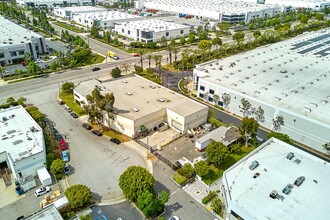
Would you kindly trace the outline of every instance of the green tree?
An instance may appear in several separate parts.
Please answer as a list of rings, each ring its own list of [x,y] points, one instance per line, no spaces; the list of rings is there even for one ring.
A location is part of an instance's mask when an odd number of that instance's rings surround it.
[[[35,75],[39,72],[40,68],[35,62],[30,62],[27,67],[27,72],[29,76],[31,76]]]
[[[114,44],[112,45],[119,46],[120,44],[118,37],[115,37],[112,43]]]
[[[146,216],[153,216],[158,213],[159,213],[164,210],[164,205],[160,199],[156,195],[151,192],[147,191],[145,191],[138,197],[137,202],[137,207],[142,211],[143,211]]]
[[[220,165],[224,160],[228,157],[229,153],[227,146],[220,142],[217,142],[213,141],[207,146],[206,150],[207,158],[208,162],[212,163],[216,166]]]
[[[216,214],[221,215],[222,208],[221,207],[221,203],[222,205],[220,198],[216,198],[212,200],[211,207],[215,213],[218,213]]]
[[[27,99],[23,97],[19,97],[21,98],[18,98],[17,103],[20,105],[24,105],[24,103]]]
[[[119,67],[115,67],[117,68],[112,69],[111,74],[113,78],[117,78],[121,76],[121,69],[120,71]]]
[[[61,87],[61,91],[67,94],[72,94],[73,92],[74,87],[75,87],[73,82],[67,82],[63,83]]]
[[[250,30],[253,30],[254,29],[254,25],[255,24],[251,23],[248,25],[248,29]]]
[[[50,64],[50,68],[52,71],[56,71],[57,67],[58,67],[58,63],[55,61],[54,61]]]
[[[278,139],[291,145],[293,144],[293,143],[290,137],[286,134],[281,133],[273,131],[271,131],[271,132],[267,134],[266,138],[269,139],[273,137]]]
[[[198,44],[198,48],[202,50],[210,50],[212,45],[212,41],[208,40],[201,40]]]
[[[307,24],[309,19],[307,15],[305,14],[303,14],[300,19],[300,23],[305,24]]]
[[[153,188],[155,183],[155,180],[153,176],[149,171],[144,168],[140,166],[130,166],[122,173],[119,179],[119,185],[123,192],[126,198],[131,201],[136,202],[139,196],[144,192],[148,191],[152,193],[155,192]]]
[[[11,104],[15,102],[15,99],[13,97],[9,97],[8,99],[7,97],[6,103],[7,103]]]
[[[185,36],[182,36],[180,39],[180,45],[183,46],[186,42]]]
[[[26,52],[24,55],[24,63],[25,65],[29,65],[30,62],[32,62],[32,58],[30,53]]]
[[[196,174],[200,176],[201,177],[203,177],[209,174],[210,170],[210,168],[207,162],[207,161],[202,160],[194,164],[194,167],[196,171]]]
[[[77,60],[73,59],[71,61],[70,59],[69,67],[72,68],[76,66],[77,64]]]
[[[3,78],[4,76],[3,75],[4,67],[0,65],[0,77]]]
[[[90,30],[90,32],[91,36],[97,38],[99,34],[100,28],[97,24],[96,21],[94,21],[92,26]]]
[[[188,42],[190,44],[194,43],[196,39],[195,34],[191,33],[190,35],[189,33]]]
[[[85,206],[86,205],[92,202],[92,193],[89,187],[86,186],[81,184],[77,184],[67,188],[65,191],[65,194],[69,201],[71,208],[74,209]]]
[[[178,170],[178,173],[181,175],[187,177],[185,178],[189,178],[191,177],[195,174],[195,170],[193,166],[189,163],[187,163],[183,165],[183,167]]]
[[[164,35],[163,38],[162,36],[160,40],[160,44],[163,48],[164,47],[167,45],[167,41]]]
[[[80,220],[93,220],[93,219],[88,213],[87,215],[81,216],[80,215]]]
[[[260,30],[257,30],[253,32],[253,37],[256,39],[261,36],[261,34]]]
[[[222,41],[220,37],[216,37],[212,40],[212,44],[216,46],[217,48],[217,49],[222,45]]]
[[[236,44],[240,44],[240,42],[244,41],[245,35],[245,33],[241,31],[237,32],[234,34],[232,38],[238,43]]]
[[[288,15],[285,17],[285,21],[287,22],[291,22],[292,20],[292,16]]]
[[[122,64],[122,66],[123,70],[124,69],[126,75],[128,73],[129,69],[131,66],[129,63],[126,63]]]
[[[55,175],[58,174],[62,174],[64,171],[65,166],[65,162],[64,161],[60,159],[57,159],[53,161],[50,167],[50,172]]]
[[[259,125],[256,120],[252,118],[245,117],[242,119],[242,123],[240,127],[238,127],[240,133],[242,137],[245,141],[245,146],[248,147],[248,140],[251,138],[256,136]]]
[[[148,67],[150,70],[151,62],[151,61],[153,57],[153,55],[149,52],[146,56],[146,57],[148,61]]]
[[[203,40],[207,40],[208,38],[208,33],[204,31],[202,32],[198,35],[200,41]]]

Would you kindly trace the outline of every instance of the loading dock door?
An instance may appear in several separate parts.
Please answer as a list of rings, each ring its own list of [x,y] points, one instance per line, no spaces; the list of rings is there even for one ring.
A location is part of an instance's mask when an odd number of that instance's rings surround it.
[[[171,124],[171,126],[179,130],[180,131],[182,131],[182,124],[181,124],[178,122],[172,119]]]

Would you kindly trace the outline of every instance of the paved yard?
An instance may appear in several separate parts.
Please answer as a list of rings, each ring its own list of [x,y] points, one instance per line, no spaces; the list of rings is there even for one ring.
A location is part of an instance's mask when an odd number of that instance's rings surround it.
[[[159,149],[160,147],[165,145],[178,137],[179,137],[180,134],[176,131],[170,128],[162,132],[156,132],[140,140],[147,145],[147,144],[153,148],[154,149]]]

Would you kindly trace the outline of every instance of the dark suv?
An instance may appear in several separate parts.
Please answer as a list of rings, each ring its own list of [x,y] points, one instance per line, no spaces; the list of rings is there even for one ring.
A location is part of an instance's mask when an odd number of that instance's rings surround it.
[[[102,132],[101,132],[97,130],[92,130],[92,132],[94,135],[101,136],[103,135]]]
[[[116,138],[111,138],[110,141],[116,144],[121,144],[121,141]]]
[[[94,67],[93,66],[92,71],[99,71],[100,69],[100,67]]]
[[[89,124],[85,123],[82,125],[86,130],[91,130],[92,128]]]

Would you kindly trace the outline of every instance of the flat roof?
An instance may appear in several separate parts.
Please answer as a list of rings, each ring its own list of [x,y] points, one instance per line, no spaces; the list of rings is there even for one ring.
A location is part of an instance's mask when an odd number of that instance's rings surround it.
[[[124,117],[134,120],[166,108],[171,110],[184,117],[208,107],[159,85],[136,75],[130,75],[125,77],[121,77],[116,79],[104,81],[101,83],[95,80],[90,80],[82,82],[75,88],[75,91],[84,96],[91,93],[93,89],[97,86],[102,89],[100,94],[113,93],[115,98],[114,109],[115,113]],[[138,111],[134,111],[133,108],[138,109]]]
[[[107,11],[103,12],[95,12],[79,14],[74,14],[74,17],[79,17],[83,19],[96,20],[104,21],[119,20],[135,18],[143,18],[140,16],[134,15],[122,12],[116,11]]]
[[[222,13],[228,15],[240,14],[245,13],[261,10],[274,7],[274,5],[257,4],[255,3],[239,1],[230,1],[208,0],[188,0],[190,1],[184,0],[146,0],[144,3],[146,4],[146,8],[154,6],[159,7],[158,10],[163,10],[160,8],[175,8],[176,11],[178,7],[184,8],[189,15],[189,9],[196,9],[200,10],[207,11]]]
[[[238,139],[241,135],[239,133],[238,129],[235,127],[226,127],[222,126],[208,133],[202,137],[196,140],[196,142],[201,143],[201,144],[211,139],[217,142],[220,142],[226,145],[227,146]]]
[[[35,213],[30,216],[26,217],[25,220],[63,220],[62,216],[61,215],[54,205],[51,205]]]
[[[147,19],[149,20],[144,20],[125,22],[121,23],[121,25],[130,29],[136,29],[140,30],[147,31],[157,32],[174,30],[184,28],[190,28],[190,27],[186,25],[178,24],[171,22],[164,21],[157,19]]]
[[[43,135],[42,130],[37,123],[22,106],[16,106],[9,108],[0,110],[0,137],[1,139],[0,152],[6,152],[11,155],[11,156],[14,161],[18,161],[25,158],[41,152],[43,151]]]
[[[249,96],[262,101],[325,123],[330,124],[330,71],[329,67],[330,59],[330,29],[326,29],[318,32],[304,34],[292,39],[265,46],[246,52],[242,52],[224,59],[208,62],[197,66],[197,74],[204,80],[212,83]]]
[[[94,11],[107,11],[107,9],[101,7],[89,6],[74,6],[72,7],[57,7],[53,9],[56,10],[60,10],[69,11],[73,13],[85,12]]]
[[[223,181],[228,194],[226,198],[252,216],[256,219],[329,219],[330,195],[330,189],[329,185],[330,177],[330,164],[327,162],[299,149],[274,138],[267,141],[262,145],[224,172]],[[293,184],[298,177],[304,176],[305,180],[299,187],[294,186],[291,192],[287,195],[281,192],[287,184]],[[269,195],[273,190],[277,191],[285,199],[272,199]],[[252,171],[248,168],[254,160],[259,162],[259,166]],[[287,154],[291,152],[295,155],[292,160],[286,159]],[[253,178],[255,173],[259,173],[259,177]],[[296,159],[300,160],[299,165],[295,161]]]
[[[2,16],[0,16],[0,47],[4,46],[8,46],[16,44],[25,44],[32,41],[29,40],[34,37],[40,38],[42,37],[38,34],[32,31],[22,27],[19,25],[6,19]]]

